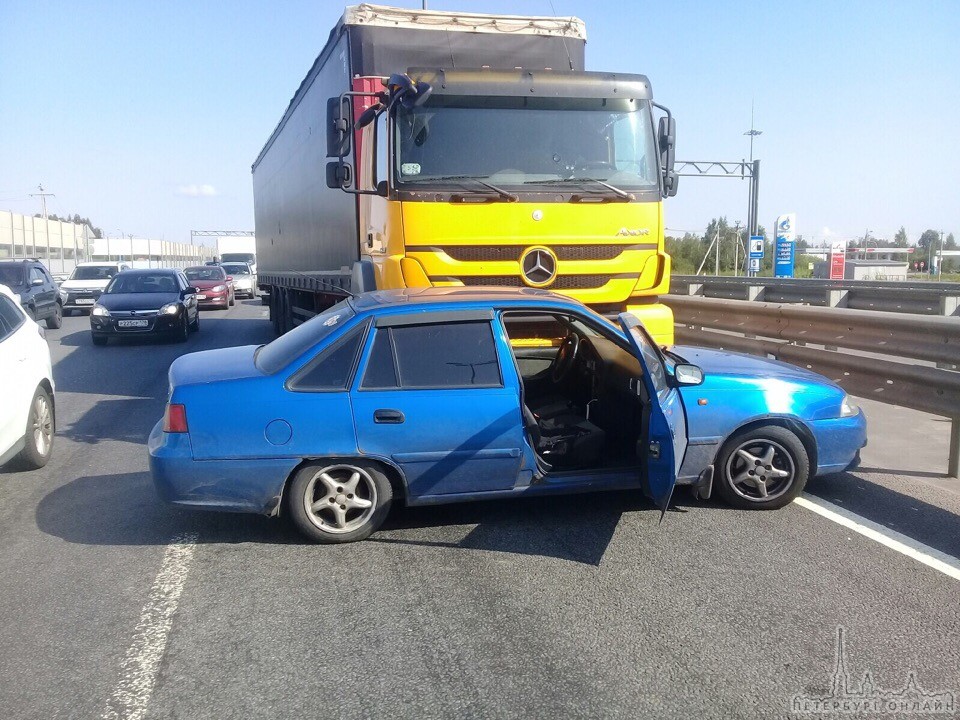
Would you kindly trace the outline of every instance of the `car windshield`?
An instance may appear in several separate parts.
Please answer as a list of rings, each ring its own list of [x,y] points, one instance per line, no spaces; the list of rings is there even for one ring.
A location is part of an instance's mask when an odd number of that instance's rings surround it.
[[[285,367],[313,346],[329,335],[355,315],[354,311],[348,300],[344,300],[260,348],[256,355],[255,362],[258,368],[265,373],[272,374]]]
[[[194,267],[185,269],[184,273],[189,280],[194,281],[207,281],[222,280],[226,278],[226,274],[221,266],[204,266],[202,267]]]
[[[396,120],[398,181],[404,185],[455,184],[463,186],[463,180],[482,180],[496,185],[535,190],[537,185],[549,187],[570,184],[588,192],[605,192],[600,182],[626,190],[652,190],[658,188],[658,159],[654,150],[654,137],[648,101],[635,99],[505,98],[440,96],[413,110],[399,109]],[[490,191],[478,183],[477,191]]]
[[[23,284],[24,272],[23,267],[19,265],[0,265],[0,283],[12,287],[18,287]]]
[[[105,294],[138,293],[177,293],[179,288],[175,276],[171,273],[120,273],[114,277],[105,290]]]
[[[69,278],[73,280],[107,280],[115,276],[118,272],[117,266],[77,266]]]
[[[227,273],[234,276],[247,275],[251,274],[249,267],[245,264],[225,264],[221,266]]]

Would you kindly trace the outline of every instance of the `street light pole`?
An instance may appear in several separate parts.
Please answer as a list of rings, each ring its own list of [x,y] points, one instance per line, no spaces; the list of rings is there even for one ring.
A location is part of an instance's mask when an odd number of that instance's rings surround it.
[[[937,272],[938,282],[942,279],[943,250],[943,241],[944,233],[941,229],[940,234],[940,250],[938,254]]]
[[[754,156],[753,153],[753,144],[754,138],[762,134],[762,131],[754,129],[754,105],[752,101],[751,108],[751,127],[749,131],[742,133],[746,136],[750,136],[750,162],[753,163]]]

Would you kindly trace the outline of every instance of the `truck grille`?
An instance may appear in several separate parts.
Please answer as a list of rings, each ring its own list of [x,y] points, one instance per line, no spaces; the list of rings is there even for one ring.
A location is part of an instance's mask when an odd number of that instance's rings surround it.
[[[557,276],[553,283],[542,289],[559,290],[575,290],[594,289],[602,287],[613,278],[609,275],[569,275]],[[465,276],[467,277],[452,278],[460,281],[466,286],[526,287],[528,287],[519,276]]]
[[[441,246],[433,248],[409,247],[408,251],[421,251],[440,250],[455,260],[463,262],[479,262],[518,261],[526,247],[522,246]],[[644,245],[601,244],[590,244],[588,245],[558,245],[549,247],[560,261],[578,261],[591,260],[598,261],[615,259],[629,249],[656,249],[656,244]]]

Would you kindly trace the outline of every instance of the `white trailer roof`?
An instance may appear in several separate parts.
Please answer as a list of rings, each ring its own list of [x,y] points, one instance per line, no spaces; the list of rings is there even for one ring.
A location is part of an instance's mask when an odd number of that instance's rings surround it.
[[[574,16],[565,17],[504,15],[424,10],[413,10],[365,3],[346,7],[341,22],[346,25],[364,25],[418,29],[436,29],[450,31],[501,34],[522,34],[565,37],[586,41],[586,30],[584,21]]]

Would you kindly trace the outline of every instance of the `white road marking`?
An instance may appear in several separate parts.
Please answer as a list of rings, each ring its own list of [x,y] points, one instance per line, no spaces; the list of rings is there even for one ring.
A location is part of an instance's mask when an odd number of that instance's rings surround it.
[[[956,580],[960,580],[960,560],[896,531],[862,517],[839,506],[804,492],[793,502],[805,508],[942,573]]]
[[[196,545],[197,535],[192,532],[174,538],[166,549],[161,568],[155,580],[134,632],[133,639],[121,665],[121,679],[107,704],[101,720],[139,720],[144,717],[154,686],[161,661],[164,654],[170,629],[187,576]]]

